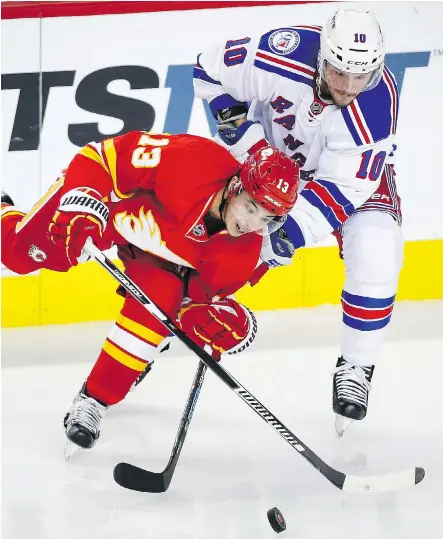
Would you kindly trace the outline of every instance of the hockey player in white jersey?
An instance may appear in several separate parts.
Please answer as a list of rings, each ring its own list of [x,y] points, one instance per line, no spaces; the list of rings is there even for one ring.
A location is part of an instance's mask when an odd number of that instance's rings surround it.
[[[264,241],[261,258],[270,267],[287,264],[297,249],[314,245],[332,234],[338,239],[347,274],[341,298],[343,313],[341,353],[333,373],[333,409],[337,416],[337,428],[340,435],[350,420],[362,420],[367,412],[369,392],[376,358],[392,314],[403,254],[400,205],[395,186],[394,158],[398,105],[398,94],[394,77],[384,64],[385,47],[381,28],[372,13],[340,9],[323,26],[287,26],[272,30],[259,37],[233,35],[231,39],[200,53],[194,72],[194,87],[196,96],[206,99],[218,124],[217,142],[228,148],[240,162],[263,145],[272,144],[299,162],[303,178],[298,199],[285,226]]]

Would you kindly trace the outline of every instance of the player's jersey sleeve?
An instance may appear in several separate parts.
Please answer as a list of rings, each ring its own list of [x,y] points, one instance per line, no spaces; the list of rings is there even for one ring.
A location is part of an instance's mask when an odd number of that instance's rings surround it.
[[[379,186],[385,166],[392,162],[395,146],[395,137],[398,109],[398,97],[394,77],[385,69],[383,79],[375,89],[362,94],[347,107],[339,109],[326,120],[323,131],[324,145],[314,177],[301,191],[291,214],[295,221],[291,226],[291,235],[295,240],[295,247],[310,245],[323,240],[332,232],[339,229],[349,216],[372,196]]]
[[[64,187],[64,192],[77,187],[91,187],[101,194],[104,199],[108,198],[114,201],[130,197],[137,188],[144,187],[149,189],[155,173],[162,147],[170,141],[159,136],[138,131],[133,131],[121,136],[107,139],[99,143],[93,142],[88,144],[79,151],[71,162],[66,171]]]
[[[194,84],[195,96],[207,99],[214,117],[219,109],[247,103],[256,100],[267,103],[271,100],[276,86],[280,80],[289,78],[295,81],[312,85],[312,80],[316,67],[320,33],[320,27],[309,27],[295,26],[272,30],[259,37],[246,37],[230,40],[216,45],[199,55],[194,70]]]

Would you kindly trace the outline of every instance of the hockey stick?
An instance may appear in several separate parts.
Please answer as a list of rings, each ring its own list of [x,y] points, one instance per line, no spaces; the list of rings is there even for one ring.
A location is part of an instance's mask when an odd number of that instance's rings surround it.
[[[137,300],[182,342],[199,357],[201,361],[211,370],[253,410],[267,423],[273,427],[287,443],[295,449],[332,484],[341,490],[355,492],[387,492],[407,487],[421,482],[425,474],[424,468],[418,467],[412,467],[400,472],[371,476],[357,476],[346,474],[334,469],[326,463],[294,434],[231,375],[205,351],[195,343],[161,310],[147,297],[137,285],[96,247],[91,242],[87,242],[84,249],[90,256],[96,259],[99,264],[118,280],[125,290]],[[123,463],[119,463],[119,484],[130,489],[133,482],[132,477],[136,471],[139,476],[137,482],[138,490],[149,492],[155,491],[151,482],[151,474],[145,470]]]
[[[200,361],[191,388],[174,443],[170,458],[167,465],[163,471],[158,473],[148,471],[127,463],[118,463],[114,469],[114,480],[121,486],[135,491],[160,493],[166,491],[170,485],[193,414],[196,405],[207,368],[205,364]]]

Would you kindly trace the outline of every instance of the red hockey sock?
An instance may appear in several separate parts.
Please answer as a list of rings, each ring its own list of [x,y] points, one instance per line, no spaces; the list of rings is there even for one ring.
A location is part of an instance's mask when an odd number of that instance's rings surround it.
[[[88,378],[86,388],[89,395],[106,404],[113,405],[123,400],[133,384],[156,354],[156,347],[169,335],[169,330],[132,297],[128,296],[125,300],[120,316],[112,328],[91,373]],[[162,266],[167,263],[142,253],[138,258],[131,262],[125,261],[127,274],[136,282],[143,283],[143,290],[171,316],[175,317],[183,296],[183,282],[173,271],[166,271]]]
[[[124,399],[135,381],[144,370],[148,363],[130,354],[119,347],[119,346],[107,339],[93,368],[87,380],[86,389],[88,395],[107,405],[112,405],[117,403]],[[122,359],[127,364],[121,363]]]

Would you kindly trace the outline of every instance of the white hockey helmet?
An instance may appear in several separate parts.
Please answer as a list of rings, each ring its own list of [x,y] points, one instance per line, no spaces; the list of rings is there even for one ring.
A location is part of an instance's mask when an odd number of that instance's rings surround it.
[[[319,55],[318,60],[318,68],[320,75],[324,79],[325,60],[339,71],[346,73],[366,73],[370,72],[373,74],[363,90],[369,90],[375,88],[379,82],[383,71],[385,54],[385,49],[383,35],[378,22],[370,11],[366,12],[340,9],[330,18],[322,29]]]

